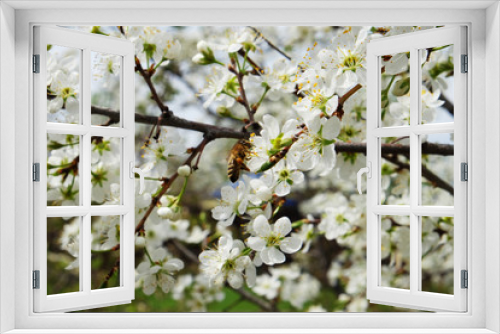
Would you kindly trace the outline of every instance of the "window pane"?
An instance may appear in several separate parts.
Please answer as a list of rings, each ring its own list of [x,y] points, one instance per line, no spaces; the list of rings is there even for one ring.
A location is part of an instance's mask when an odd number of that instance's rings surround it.
[[[424,135],[420,137],[422,148],[422,205],[435,205],[454,206],[454,199],[453,195],[454,191],[454,139],[453,134],[447,133],[439,134]]]
[[[81,136],[66,134],[47,134],[47,206],[69,206],[80,205],[80,179],[79,175],[80,167],[80,144]]]
[[[421,108],[421,124],[453,122],[454,118],[454,70],[453,45],[444,46],[421,50],[422,73]]]
[[[92,275],[92,289],[99,289],[120,286],[120,268],[119,264],[120,254],[120,249],[116,249],[120,242],[121,216],[93,216],[91,221],[92,241],[92,255],[91,259]]]
[[[381,199],[381,205],[410,205],[410,156],[409,141],[408,137],[401,137],[397,138],[393,137],[388,137],[384,138],[380,138],[381,144]],[[387,151],[389,146],[394,149],[395,147],[401,150],[397,153]]]
[[[409,216],[381,216],[380,226],[381,262],[381,280],[380,285],[386,287],[390,287],[406,289],[410,289],[410,265],[410,221]]]
[[[121,204],[120,176],[121,174],[121,139],[110,137],[92,137],[92,157],[91,168],[92,174],[91,178],[92,186],[92,195],[91,199],[92,205],[117,205]]]
[[[95,52],[91,52],[92,75],[91,82],[91,99],[92,107],[91,125],[111,126],[115,127],[120,125],[121,95],[121,67],[122,57],[114,55]]]
[[[410,125],[410,73],[409,52],[404,52],[391,55],[381,56],[381,116],[382,126],[386,127],[391,126],[395,126]]]
[[[421,217],[422,231],[422,291],[451,294],[454,294],[454,250],[453,243],[454,221],[452,217]]]
[[[47,219],[47,295],[80,291],[79,280],[79,263],[80,245],[79,241],[80,225],[80,217],[51,217]]]
[[[81,50],[72,48],[53,45],[47,45],[47,62],[46,66],[47,70],[47,121],[50,122],[76,124],[80,123],[80,94],[81,90],[80,86]]]

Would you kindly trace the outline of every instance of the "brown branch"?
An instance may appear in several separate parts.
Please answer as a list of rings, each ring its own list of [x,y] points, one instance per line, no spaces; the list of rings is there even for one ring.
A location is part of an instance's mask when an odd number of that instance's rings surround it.
[[[167,191],[171,186],[177,178],[180,175],[176,172],[163,183],[160,191],[153,197],[150,205],[142,218],[136,227],[135,230],[136,233],[140,232],[144,227],[146,221],[156,206],[159,202],[161,198]],[[206,144],[214,139],[206,136],[202,141],[197,147],[193,149],[190,155],[182,165],[187,165],[192,168],[191,164],[197,155],[201,153]]]
[[[187,120],[174,116],[162,119],[161,125],[181,128],[200,132],[212,135],[214,139],[221,138],[230,138],[239,139],[248,137],[249,134],[229,128],[216,126]],[[450,156],[454,155],[454,146],[447,144],[422,143],[422,154],[430,154],[435,155]],[[336,152],[362,153],[366,155],[366,143],[346,143],[338,142],[334,144]],[[409,145],[382,144],[382,154],[409,154],[410,149]],[[112,120],[118,122],[120,116],[119,112],[110,109],[92,106],[92,113],[107,116]],[[158,117],[147,115],[136,114],[135,113],[135,120],[137,123],[148,124],[157,124]]]
[[[118,271],[120,263],[120,260],[119,257],[115,264],[108,273],[103,281],[100,286],[100,289],[105,288],[106,288],[109,281],[114,274]]]
[[[422,143],[422,154],[437,155],[446,156],[450,156],[454,155],[454,146],[449,144]],[[347,153],[361,153],[366,155],[366,143],[343,143],[339,142],[335,144],[335,151],[338,153],[344,152]],[[409,155],[410,151],[410,145],[388,144],[382,144],[382,154],[398,154]]]
[[[231,59],[231,65],[228,67],[230,71],[236,75],[239,85],[238,92],[239,90],[239,96],[237,99],[238,102],[242,104],[245,108],[247,112],[249,118],[249,122],[247,123],[251,124],[255,123],[254,117],[255,111],[251,108],[247,98],[243,82],[243,78],[246,74],[239,69],[237,69],[237,68],[235,60],[232,56]]]
[[[339,118],[339,120],[342,120],[344,113],[343,107],[345,102],[360,89],[362,88],[362,84],[358,84],[353,87],[346,93],[343,96],[339,97],[337,109],[336,110],[333,114]]]
[[[163,126],[170,126],[190,130],[201,132],[215,139],[218,138],[232,138],[236,139],[247,138],[250,134],[229,128],[217,126],[188,120],[175,116],[172,112],[172,114],[163,115],[159,124]],[[111,109],[93,106],[91,108],[91,113],[102,115],[108,117],[115,122],[119,122],[120,118],[120,113]],[[135,113],[135,122],[145,124],[149,124],[153,125],[158,124],[159,117]]]
[[[143,77],[149,88],[152,96],[152,98],[156,103],[162,112],[171,115],[172,113],[169,109],[163,102],[160,98],[157,92],[155,87],[152,82],[151,77],[154,72],[154,70],[149,69],[146,73],[141,64],[139,58],[135,57],[136,70],[140,73],[142,77]]]
[[[423,177],[424,177],[429,181],[436,187],[443,189],[448,192],[452,195],[454,195],[454,188],[445,181],[435,174],[424,165],[422,163],[422,168],[421,172]],[[383,158],[401,168],[410,170],[410,165],[402,162],[398,160],[396,156],[383,155]]]

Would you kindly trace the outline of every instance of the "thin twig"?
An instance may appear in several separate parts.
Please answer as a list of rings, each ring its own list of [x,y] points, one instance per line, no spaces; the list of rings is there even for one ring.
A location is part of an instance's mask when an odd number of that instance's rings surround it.
[[[291,57],[275,45],[262,34],[259,30],[254,27],[251,26],[247,26],[251,29],[260,37],[273,49],[279,53],[284,57],[289,60],[291,60]]]

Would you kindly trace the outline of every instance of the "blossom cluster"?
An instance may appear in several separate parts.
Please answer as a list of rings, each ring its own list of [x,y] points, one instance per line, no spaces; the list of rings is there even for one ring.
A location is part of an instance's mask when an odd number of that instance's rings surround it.
[[[408,32],[426,27],[342,27],[334,29],[303,27],[265,29],[267,39],[284,37],[283,45],[299,45],[301,50],[291,50],[289,59],[277,55],[257,29],[245,28],[172,29],[161,27],[123,27],[119,30],[93,27],[92,31],[130,40],[135,44],[137,61],[149,72],[164,98],[179,108],[177,116],[196,117],[197,113],[182,115],[181,108],[187,104],[207,110],[195,120],[248,131],[250,147],[236,183],[229,182],[224,159],[235,140],[221,139],[206,146],[196,169],[184,163],[192,152],[193,137],[174,127],[162,127],[156,136],[149,126],[137,125],[137,164],[147,173],[146,190],[143,195],[136,194],[136,224],[148,215],[143,227],[136,235],[136,287],[147,296],[171,296],[181,311],[208,311],[236,291],[243,290],[276,306],[276,310],[294,310],[318,312],[343,310],[357,312],[366,311],[366,198],[355,191],[355,173],[366,164],[365,155],[352,152],[336,152],[339,143],[365,143],[366,136],[366,47],[370,40]],[[79,154],[76,136],[50,135],[48,198],[50,205],[78,205],[79,195],[78,169],[69,167]],[[453,74],[453,46],[422,52],[422,123],[442,122],[442,110]],[[383,216],[381,222],[382,285],[403,288],[409,287],[409,217]],[[453,265],[453,249],[449,247],[453,236],[453,220],[446,217],[424,217],[422,271],[432,286],[450,286],[450,269]],[[409,125],[409,54],[403,53],[382,57],[382,125],[387,126]],[[107,205],[120,203],[120,145],[112,137],[92,141],[92,205]],[[77,67],[69,55],[54,55],[47,88],[51,95],[48,120],[78,124],[78,111],[71,113],[79,98]],[[383,159],[381,186],[381,204],[409,204],[409,170],[401,167],[409,159],[401,155],[393,160]],[[110,252],[119,242],[119,218],[99,216],[93,229],[93,252]],[[70,255],[69,270],[78,264],[78,231],[69,223],[59,240],[61,249]],[[447,157],[427,155],[423,163],[452,185],[453,170]],[[440,205],[453,205],[453,196],[424,179],[421,196]],[[136,113],[159,115],[147,88],[138,78]],[[119,73],[112,57],[100,57],[94,69],[102,80]],[[187,98],[185,88],[171,88],[161,76],[181,76],[185,82],[170,80],[180,87],[199,87],[195,97]],[[453,137],[421,137],[422,142],[453,143]],[[179,180],[163,195],[158,196],[163,183],[174,176]],[[408,138],[385,138],[385,144],[408,144]],[[334,302],[324,302],[327,295]]]

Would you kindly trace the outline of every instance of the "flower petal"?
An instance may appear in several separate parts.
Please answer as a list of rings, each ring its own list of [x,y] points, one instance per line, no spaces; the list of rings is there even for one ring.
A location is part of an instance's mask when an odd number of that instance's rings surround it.
[[[259,253],[261,258],[262,262],[268,265],[272,265],[274,264],[271,260],[269,256],[269,248],[265,248]]]
[[[246,242],[248,246],[252,249],[257,251],[261,251],[265,248],[266,244],[265,240],[259,237],[249,237]]]
[[[253,223],[253,228],[256,234],[260,237],[267,237],[271,232],[271,228],[267,220],[264,215],[260,215],[255,218],[255,219]]]
[[[335,138],[339,135],[341,127],[341,125],[340,120],[336,117],[332,117],[323,125],[322,136],[324,139],[331,140]]]
[[[274,247],[270,248],[268,253],[270,260],[274,263],[281,263],[285,262],[286,259],[285,256],[281,251]]]
[[[162,267],[168,271],[178,271],[183,269],[184,267],[184,263],[183,261],[179,259],[173,258],[166,262]]]
[[[300,238],[296,237],[288,237],[284,239],[280,245],[280,249],[284,252],[290,254],[297,252],[302,246],[302,241]]]
[[[227,280],[229,284],[232,288],[237,289],[241,288],[243,285],[243,278],[242,274],[234,270],[231,270],[228,274]]]
[[[278,236],[284,237],[287,235],[291,232],[291,223],[289,218],[287,217],[281,217],[283,218],[278,219],[274,225],[274,229],[273,227],[274,233]]]

